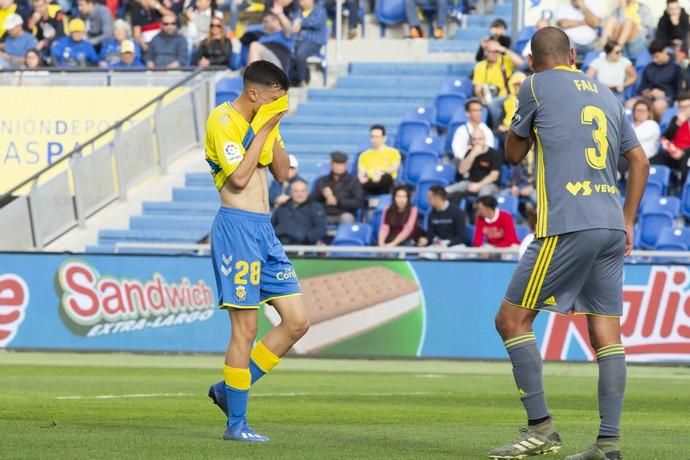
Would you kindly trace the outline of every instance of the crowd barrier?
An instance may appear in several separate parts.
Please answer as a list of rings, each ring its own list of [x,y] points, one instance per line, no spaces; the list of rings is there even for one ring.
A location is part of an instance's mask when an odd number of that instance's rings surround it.
[[[230,332],[227,312],[218,309],[214,277],[208,256],[77,255],[36,253],[0,253],[0,347],[11,349],[81,350],[167,352],[223,352]],[[495,331],[493,319],[516,262],[455,260],[451,261],[329,258],[295,258],[294,264],[305,293],[304,298],[313,327],[292,351],[299,355],[366,357],[408,357],[474,359],[506,359],[505,350]],[[690,271],[683,265],[628,264],[625,268],[624,311],[622,330],[628,361],[690,363]],[[551,360],[593,360],[584,316],[539,315],[534,326],[544,358]],[[265,333],[279,318],[269,305],[260,311],[259,334]],[[278,280],[296,276],[292,271],[277,274]],[[239,289],[233,302],[242,303],[242,293]],[[240,276],[237,270],[225,276]]]

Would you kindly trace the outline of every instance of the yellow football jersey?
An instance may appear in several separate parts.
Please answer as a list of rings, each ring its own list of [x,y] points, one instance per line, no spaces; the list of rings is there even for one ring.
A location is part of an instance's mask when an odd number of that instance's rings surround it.
[[[251,127],[249,122],[230,105],[232,104],[226,102],[216,107],[208,117],[206,127],[205,149],[206,160],[210,167],[210,171],[213,177],[216,188],[220,190],[229,176],[236,170],[255,136],[255,131]],[[259,164],[265,167],[272,162],[274,141],[277,140],[284,147],[278,124],[269,135],[260,155]]]

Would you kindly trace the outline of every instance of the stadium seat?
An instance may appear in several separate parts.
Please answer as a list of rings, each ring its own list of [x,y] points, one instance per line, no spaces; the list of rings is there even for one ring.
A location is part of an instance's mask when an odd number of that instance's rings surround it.
[[[434,168],[439,163],[439,157],[436,153],[427,151],[411,151],[406,157],[404,164],[402,180],[406,183],[412,185],[416,185],[420,179],[423,172],[430,168]]]
[[[452,144],[453,138],[457,129],[467,123],[467,115],[464,107],[455,111],[448,125],[446,138],[445,145],[445,150],[448,154],[452,155]]]
[[[667,213],[674,219],[680,216],[680,201],[677,197],[665,196],[654,199],[649,199],[644,202],[642,209],[641,215],[653,213]]]
[[[367,223],[372,227],[372,237],[371,244],[377,244],[378,233],[381,225],[381,220],[383,215],[383,211],[391,204],[392,198],[390,194],[386,194],[377,196],[377,203],[376,207],[369,218]]]
[[[648,184],[653,183],[658,184],[661,188],[662,195],[665,195],[667,193],[670,180],[671,171],[669,167],[662,165],[652,165],[649,171]]]
[[[663,114],[659,123],[662,134],[667,128],[673,117],[677,116],[678,112],[678,108],[674,104],[674,106],[668,108]]]
[[[385,37],[385,29],[387,26],[396,25],[406,21],[405,2],[404,0],[380,0],[376,2],[375,13],[376,18],[381,27],[380,31],[381,37]]]
[[[372,237],[372,229],[370,225],[362,223],[357,223],[355,224],[340,224],[337,229],[335,237],[332,244],[338,246],[368,246]]]
[[[686,180],[685,185],[684,183],[681,198],[681,210],[683,215],[686,219],[690,219],[690,180]]]
[[[524,225],[517,225],[516,228],[516,233],[519,240],[522,241],[528,234],[532,233],[531,230],[528,226]]]
[[[217,106],[227,101],[231,101],[238,97],[243,88],[243,82],[242,78],[223,78],[216,83],[215,101]]]
[[[655,247],[658,238],[663,228],[673,228],[674,222],[672,216],[667,212],[663,211],[661,212],[651,212],[643,214],[640,218],[640,228],[639,232],[640,238],[640,247],[643,249],[651,249]]]
[[[471,80],[467,79],[454,78],[443,82],[439,91],[439,94],[450,93],[464,94],[467,98],[474,96],[474,88]]]
[[[458,92],[446,92],[438,95],[435,100],[436,116],[435,125],[441,128],[447,128],[453,116],[457,110],[462,109],[464,110],[464,105],[467,97],[463,94]]]
[[[582,66],[581,68],[582,72],[587,72],[588,69],[591,63],[592,62],[603,53],[601,50],[594,50],[586,53],[583,59]]]
[[[444,139],[441,137],[434,137],[429,136],[422,138],[415,138],[411,143],[409,148],[409,152],[428,152],[436,154],[439,157],[441,157],[443,153],[443,149]]]
[[[429,166],[420,174],[420,180],[429,179],[434,179],[446,181],[449,184],[455,182],[457,172],[456,167],[452,164],[445,164],[439,163],[433,166]]]
[[[677,251],[686,251],[690,250],[690,229],[686,228],[678,228],[664,227],[659,234],[654,249],[658,250]]]
[[[471,247],[472,245],[475,229],[475,225],[471,224],[466,224],[465,227],[465,243],[466,245]]]
[[[416,138],[425,138],[429,136],[432,125],[435,119],[435,109],[428,107],[417,107],[407,111],[404,116],[398,128],[396,145],[402,152],[408,152],[411,142]]]
[[[497,197],[498,208],[502,210],[510,213],[515,220],[519,215],[518,209],[519,203],[518,198],[512,195],[508,194],[502,194]]]

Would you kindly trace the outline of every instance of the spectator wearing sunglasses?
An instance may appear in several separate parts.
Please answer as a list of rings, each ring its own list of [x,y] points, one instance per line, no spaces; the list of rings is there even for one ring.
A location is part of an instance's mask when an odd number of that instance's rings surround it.
[[[626,88],[634,85],[637,79],[637,74],[631,61],[626,57],[622,55],[623,47],[614,41],[608,41],[604,48],[604,53],[595,59],[590,65],[587,74],[590,78],[595,79],[605,85],[623,102],[625,98],[623,94]]]
[[[208,37],[202,41],[200,45],[194,54],[192,64],[200,67],[219,66],[228,67],[232,51],[232,42],[224,35],[224,27],[222,14],[218,14],[211,19]]]
[[[175,68],[187,66],[188,61],[188,53],[187,42],[184,36],[177,31],[177,18],[172,14],[165,14],[162,19],[162,31],[151,40],[149,47],[149,52],[147,58],[147,67],[152,68]]]

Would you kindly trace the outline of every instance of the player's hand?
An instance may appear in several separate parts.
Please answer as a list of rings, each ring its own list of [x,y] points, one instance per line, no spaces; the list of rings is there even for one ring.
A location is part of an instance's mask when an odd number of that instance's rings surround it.
[[[282,112],[277,114],[270,119],[268,121],[264,126],[260,129],[258,134],[261,134],[268,135],[279,122],[286,112]]]
[[[634,228],[632,224],[626,224],[626,243],[624,256],[629,256],[631,253],[633,249],[634,233],[633,235]]]

